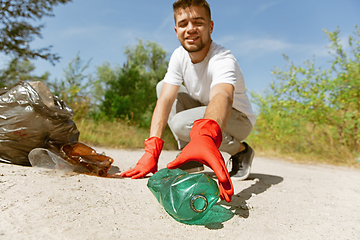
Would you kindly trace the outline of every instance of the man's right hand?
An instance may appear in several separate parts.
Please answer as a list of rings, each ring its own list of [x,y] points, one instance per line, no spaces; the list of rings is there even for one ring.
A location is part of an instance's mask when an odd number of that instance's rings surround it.
[[[122,178],[123,177],[131,177],[132,179],[136,179],[145,177],[148,173],[156,173],[158,169],[158,161],[164,142],[163,140],[157,137],[152,137],[150,138],[145,140],[145,152],[134,168],[133,168],[121,173]]]
[[[218,149],[222,140],[222,133],[220,127],[216,121],[209,119],[200,119],[195,121],[191,130],[190,135],[191,140],[184,148],[178,157],[166,165],[170,169],[175,169],[187,162],[192,161],[197,161],[211,168],[212,168],[218,179],[219,183],[219,187],[220,199],[230,202],[234,193],[234,190],[232,182],[224,162],[222,155]]]

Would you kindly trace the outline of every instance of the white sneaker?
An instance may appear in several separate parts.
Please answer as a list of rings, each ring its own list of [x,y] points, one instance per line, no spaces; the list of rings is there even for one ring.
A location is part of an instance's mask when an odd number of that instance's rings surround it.
[[[233,162],[232,163],[232,169],[229,174],[231,178],[232,177],[236,178],[238,180],[245,180],[250,174],[251,165],[255,154],[253,149],[245,142],[242,143],[245,145],[245,150],[242,151],[230,157],[229,161]]]

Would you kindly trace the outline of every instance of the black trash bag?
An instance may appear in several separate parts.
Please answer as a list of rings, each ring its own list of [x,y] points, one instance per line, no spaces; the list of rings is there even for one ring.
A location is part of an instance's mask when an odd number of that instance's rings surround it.
[[[20,82],[9,87],[0,89],[0,162],[3,162],[22,165],[30,165],[28,155],[31,150],[35,148],[45,148],[54,151],[59,152],[62,145],[71,142],[77,142],[80,134],[75,124],[71,119],[74,114],[73,110],[63,101],[53,95],[44,83],[40,82]]]

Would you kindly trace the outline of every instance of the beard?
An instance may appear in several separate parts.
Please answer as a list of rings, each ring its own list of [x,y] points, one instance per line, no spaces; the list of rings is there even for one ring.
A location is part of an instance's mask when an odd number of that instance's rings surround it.
[[[187,45],[184,40],[181,44],[186,51],[191,53],[198,52],[202,50],[206,47],[207,44],[205,43],[201,40],[200,39],[200,43],[196,45],[195,44],[193,45]]]

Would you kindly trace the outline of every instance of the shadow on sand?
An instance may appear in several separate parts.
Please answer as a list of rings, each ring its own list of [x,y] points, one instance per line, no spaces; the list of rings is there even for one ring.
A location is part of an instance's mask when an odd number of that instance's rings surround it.
[[[256,195],[260,194],[264,192],[272,186],[278,184],[283,181],[282,177],[272,175],[252,173],[245,181],[254,181],[254,184],[238,193],[234,195],[231,202],[221,201],[217,203],[212,207],[204,217],[196,221],[189,223],[184,223],[184,224],[205,226],[206,228],[215,230],[223,228],[223,222],[225,222],[237,215],[244,218],[249,218],[249,209],[243,206],[247,206],[246,200],[249,200],[254,194]],[[120,173],[120,169],[116,166],[112,166],[109,172],[109,177],[113,177]],[[202,172],[205,174],[213,178],[217,178],[214,172]],[[255,181],[253,180],[258,179]]]
[[[257,195],[262,193],[269,189],[271,186],[276,185],[283,181],[283,178],[278,176],[262,174],[257,174],[253,173],[255,174],[250,174],[246,181],[258,179],[251,186],[234,195],[232,201],[229,203],[222,201],[220,203],[221,205],[230,206],[230,210],[235,210],[235,214],[240,216],[244,218],[248,218],[249,216],[249,209],[241,206],[246,206],[246,200],[249,200],[254,194]]]
[[[236,215],[245,218],[249,218],[249,209],[245,206],[247,206],[246,200],[249,200],[254,194],[256,195],[260,194],[264,192],[272,186],[278,184],[283,181],[283,178],[278,176],[262,174],[258,174],[254,173],[249,176],[245,181],[251,181],[256,180],[251,186],[234,195],[230,203],[223,201],[218,202],[217,204],[213,206],[205,216],[192,225],[202,225],[209,229],[214,229],[214,230],[223,228],[223,223],[229,220]]]

